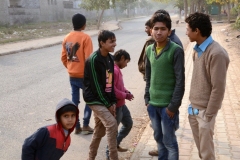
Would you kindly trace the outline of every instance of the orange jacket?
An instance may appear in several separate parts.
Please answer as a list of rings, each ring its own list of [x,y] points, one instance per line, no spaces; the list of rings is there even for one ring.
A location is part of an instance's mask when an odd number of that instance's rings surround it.
[[[84,74],[84,68],[86,59],[88,58],[93,51],[93,45],[90,36],[80,31],[71,31],[64,39],[62,45],[62,54],[61,59],[63,64],[67,69],[70,76],[70,77],[79,78],[83,78]]]

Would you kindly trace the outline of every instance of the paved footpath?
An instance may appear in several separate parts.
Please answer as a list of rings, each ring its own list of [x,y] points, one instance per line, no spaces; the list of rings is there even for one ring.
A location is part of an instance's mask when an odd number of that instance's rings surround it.
[[[227,78],[227,82],[225,96],[223,102],[222,108],[220,110],[216,119],[215,133],[214,137],[216,160],[240,160],[240,59],[239,50],[233,53],[229,53],[230,61]],[[180,128],[176,133],[179,144],[179,148],[180,160],[199,160],[198,153],[196,146],[194,142],[190,126],[188,120],[187,108],[189,103],[189,95],[193,64],[192,57],[193,47],[196,43],[190,43],[187,48],[185,52],[185,68],[186,80],[185,93],[182,104],[180,108]],[[153,132],[152,128],[148,125],[143,134],[130,160],[157,160],[157,157],[148,156],[148,152],[153,149],[156,149],[156,143],[153,137]],[[227,38],[221,30],[226,26],[217,24],[219,25],[213,25],[213,31],[212,35],[214,40],[218,41],[225,49],[228,42],[222,41]]]

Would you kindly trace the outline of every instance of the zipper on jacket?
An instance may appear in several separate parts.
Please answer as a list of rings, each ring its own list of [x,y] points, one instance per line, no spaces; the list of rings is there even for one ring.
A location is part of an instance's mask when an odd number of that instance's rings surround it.
[[[63,148],[64,152],[65,152],[64,148],[65,148],[66,141],[64,141]]]

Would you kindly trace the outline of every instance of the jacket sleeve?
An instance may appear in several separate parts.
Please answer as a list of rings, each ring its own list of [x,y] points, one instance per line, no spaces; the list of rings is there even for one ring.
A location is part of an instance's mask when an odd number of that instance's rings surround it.
[[[149,104],[150,99],[150,95],[149,91],[150,85],[151,69],[151,65],[148,57],[147,55],[149,51],[150,53],[150,48],[149,46],[146,54],[145,65],[146,70],[145,74],[146,82],[145,93],[144,97],[146,106],[148,104]]]
[[[114,88],[115,94],[117,99],[126,99],[126,89],[124,88],[125,89],[124,92],[120,90],[117,88],[119,81],[118,82],[119,78],[120,75],[119,72],[117,69],[114,69]]]
[[[88,36],[84,42],[84,54],[85,62],[86,60],[90,55],[93,51],[93,46],[91,38]]]
[[[65,39],[62,43],[62,49],[61,60],[64,66],[67,68],[67,53],[65,45]]]
[[[112,103],[109,99],[104,89],[106,84],[106,82],[102,82],[101,79],[102,75],[100,75],[104,73],[100,72],[102,71],[97,69],[101,68],[100,63],[99,65],[97,61],[96,61],[94,57],[90,59],[92,60],[91,61],[89,65],[90,65],[91,75],[92,73],[91,78],[92,83],[94,90],[94,91],[98,96],[104,105],[108,108],[112,105]],[[105,72],[104,74],[106,74]]]
[[[35,160],[36,157],[35,156],[37,150],[41,149],[41,148],[46,142],[49,136],[49,134],[47,128],[40,128],[33,134],[30,137],[26,138],[22,147],[22,154],[21,156],[22,160]]]
[[[181,104],[185,89],[185,75],[184,58],[184,52],[182,48],[178,47],[179,48],[176,48],[174,55],[173,68],[174,66],[175,79],[176,79],[174,91],[172,97],[172,98],[169,105],[168,104],[168,109],[172,112],[176,113]]]

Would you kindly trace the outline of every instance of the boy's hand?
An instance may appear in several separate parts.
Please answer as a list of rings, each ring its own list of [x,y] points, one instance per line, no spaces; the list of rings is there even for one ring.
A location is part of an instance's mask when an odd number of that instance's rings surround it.
[[[113,116],[116,117],[116,105],[114,103],[113,105],[108,108],[108,109]]]
[[[167,109],[169,108],[166,108],[166,111],[169,117],[172,118],[173,118],[175,113],[172,112]]]
[[[130,101],[134,99],[134,97],[131,93],[127,93],[126,98],[126,99]]]

